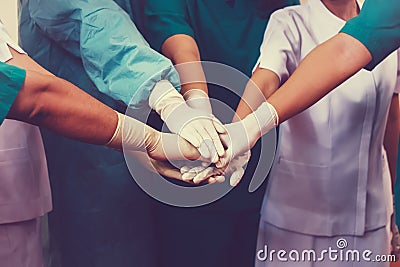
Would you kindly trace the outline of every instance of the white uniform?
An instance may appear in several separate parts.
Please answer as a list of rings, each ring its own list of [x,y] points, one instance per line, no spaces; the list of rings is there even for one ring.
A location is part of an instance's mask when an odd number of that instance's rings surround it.
[[[281,248],[320,249],[336,248],[335,243],[340,236],[345,236],[348,243],[348,249],[371,249],[374,255],[389,254],[389,235],[387,227],[392,211],[390,177],[386,158],[382,148],[387,117],[391,99],[393,95],[397,76],[397,55],[393,54],[371,72],[362,70],[310,108],[280,125],[280,141],[263,205],[259,237],[259,250],[266,244],[271,249]],[[277,11],[272,15],[266,31],[258,65],[275,72],[284,83],[302,60],[313,48],[332,37],[342,28],[345,22],[330,12],[320,0],[311,0],[306,4]],[[295,266],[355,266],[353,261],[349,263],[328,261],[324,263],[295,263]],[[272,262],[256,260],[256,266],[280,266],[281,262],[277,261]],[[387,264],[359,262],[360,266],[389,266]]]
[[[39,217],[50,211],[52,207],[50,188],[44,149],[39,129],[35,126],[22,122],[5,119],[0,128],[0,266],[25,267],[43,267],[40,233]],[[20,53],[25,52],[11,40],[4,26],[0,20],[0,62],[6,62],[12,58],[8,45]]]

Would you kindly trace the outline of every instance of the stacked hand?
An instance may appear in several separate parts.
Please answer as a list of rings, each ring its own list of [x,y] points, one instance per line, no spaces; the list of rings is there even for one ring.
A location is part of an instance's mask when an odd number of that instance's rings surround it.
[[[230,184],[235,187],[240,181],[244,173],[245,166],[250,158],[250,150],[261,136],[273,128],[277,126],[279,120],[275,108],[267,102],[262,103],[257,110],[240,121],[222,126],[220,122],[212,115],[211,106],[207,95],[201,90],[192,89],[185,94],[185,99],[176,91],[168,81],[160,81],[153,90],[149,100],[150,105],[161,117],[172,132],[177,134],[198,149],[204,162],[193,165],[189,163],[180,168],[182,180],[197,184],[205,181],[209,183],[224,182],[226,176],[230,176]],[[177,148],[172,144],[177,141],[182,146],[186,145],[175,135],[161,134],[160,139],[151,146],[146,146],[148,153],[152,155],[173,155],[179,158],[175,151],[166,151],[168,147]],[[159,143],[165,143],[161,150]],[[193,157],[192,152],[188,152],[186,158],[190,153]]]
[[[221,134],[220,137],[222,142],[227,149],[225,155],[217,162],[215,167],[201,168],[202,166],[180,168],[183,173],[183,180],[199,183],[212,177],[218,177],[214,181],[221,182],[225,181],[221,177],[230,175],[230,182],[231,186],[236,186],[240,181],[244,173],[245,166],[250,158],[250,150],[255,144],[259,137],[266,133],[273,128],[277,126],[278,122],[278,116],[274,108],[267,102],[265,102],[255,111],[242,120],[237,122],[225,125],[226,133]]]
[[[226,133],[220,122],[210,113],[199,108],[194,108],[188,105],[181,94],[180,95],[168,81],[160,81],[155,87],[152,92],[149,101],[150,106],[159,114],[168,127],[170,131],[177,134],[189,142],[198,149],[203,158],[215,163],[225,154],[224,148],[218,134]]]

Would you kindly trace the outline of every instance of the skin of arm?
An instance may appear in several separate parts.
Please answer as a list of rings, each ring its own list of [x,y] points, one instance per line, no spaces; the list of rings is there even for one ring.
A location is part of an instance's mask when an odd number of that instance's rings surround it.
[[[397,158],[398,150],[398,145],[400,129],[399,106],[399,99],[398,94],[394,94],[392,99],[388,117],[387,123],[384,140],[384,146],[387,153],[387,157],[389,165],[390,172],[392,179],[392,187],[395,183]]]
[[[372,56],[365,46],[355,38],[343,33],[339,34],[314,49],[300,64],[296,70],[286,82],[267,101],[274,106],[279,116],[279,121],[282,122],[303,111],[315,103],[335,88],[360,70],[372,60]]]
[[[26,69],[26,78],[23,86],[8,114],[8,118],[15,119],[42,126],[63,135],[67,137],[94,144],[103,145],[107,143],[111,138],[116,128],[118,118],[116,113],[110,108],[90,96],[72,84],[62,79],[56,77],[43,68],[25,54],[20,54],[10,47],[13,58],[6,63],[12,65]],[[99,125],[103,126],[99,132]]]
[[[243,119],[248,115],[258,108],[262,103],[278,89],[280,82],[279,77],[273,72],[269,70],[260,68],[258,67],[254,72],[250,80],[246,86],[243,96],[240,102],[236,111],[236,115],[233,119],[233,122]]]
[[[104,145],[108,143],[115,133],[118,123],[118,116],[115,111],[89,95],[74,85],[62,79],[56,77],[43,68],[25,54],[21,54],[10,48],[13,58],[7,62],[8,64],[25,69],[26,69],[26,76],[24,84],[12,106],[6,118],[16,119],[44,127],[66,137],[78,140],[84,142],[99,145]],[[188,159],[197,159],[199,155],[196,149],[184,140],[179,137],[179,146],[184,155]],[[157,140],[160,140],[158,132],[147,126],[150,141],[156,141],[154,149],[162,148]]]
[[[208,96],[208,90],[204,73],[200,62],[201,60],[200,53],[196,42],[191,36],[184,34],[177,34],[168,38],[163,44],[161,49],[163,54],[171,60],[173,64],[178,65],[176,68],[180,76],[182,85],[181,90],[181,94],[184,95],[191,89],[195,88],[204,91]],[[192,64],[182,64],[185,63],[190,63]]]

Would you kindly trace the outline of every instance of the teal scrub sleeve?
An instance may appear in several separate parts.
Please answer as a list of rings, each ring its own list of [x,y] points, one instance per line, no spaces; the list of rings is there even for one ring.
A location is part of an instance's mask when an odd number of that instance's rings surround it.
[[[371,62],[365,67],[367,70],[371,70],[391,53],[400,47],[400,5],[399,0],[366,0],[360,14],[356,17],[348,21],[341,31],[342,32],[352,36],[360,41],[370,52],[373,58]]]
[[[9,111],[24,83],[26,75],[26,71],[22,69],[0,62],[0,125],[1,125]]]
[[[170,60],[153,50],[144,39],[126,12],[121,9],[114,1],[106,0],[88,0],[84,1],[74,0],[29,0],[29,7],[31,18],[44,34],[61,46],[69,53],[81,59],[88,75],[101,92],[134,108],[139,108],[143,105],[147,106],[147,100],[155,84],[162,79],[169,80],[179,91],[180,85],[179,76]]]
[[[160,52],[164,42],[170,37],[177,34],[182,34],[190,36],[194,38],[194,32],[189,22],[187,11],[187,5],[185,0],[147,0],[145,8],[146,26],[146,36],[152,46]]]

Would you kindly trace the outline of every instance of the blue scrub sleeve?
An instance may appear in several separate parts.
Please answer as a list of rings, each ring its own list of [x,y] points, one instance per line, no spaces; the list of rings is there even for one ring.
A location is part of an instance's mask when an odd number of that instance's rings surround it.
[[[26,71],[22,69],[0,62],[0,125],[1,125],[9,111],[24,83],[26,75]]]
[[[400,5],[399,0],[366,0],[360,14],[356,17],[348,21],[341,31],[352,36],[364,44],[371,54],[373,58],[371,62],[366,67],[367,70],[371,70],[391,53],[400,47]]]
[[[119,7],[114,1],[106,0],[88,0],[84,1],[74,0],[29,0],[29,7],[31,18],[44,34],[61,46],[69,53],[82,59],[85,70],[98,89],[116,100],[120,100],[134,108],[139,108],[143,105],[147,106],[148,98],[156,82],[163,79],[168,80],[179,90],[180,86],[179,76],[170,60],[153,50],[144,39],[126,12]]]
[[[194,32],[188,20],[187,8],[187,4],[185,0],[147,0],[145,5],[146,23],[146,30],[148,39],[154,48],[160,51],[163,44],[169,37],[178,34],[188,35],[194,38]]]

